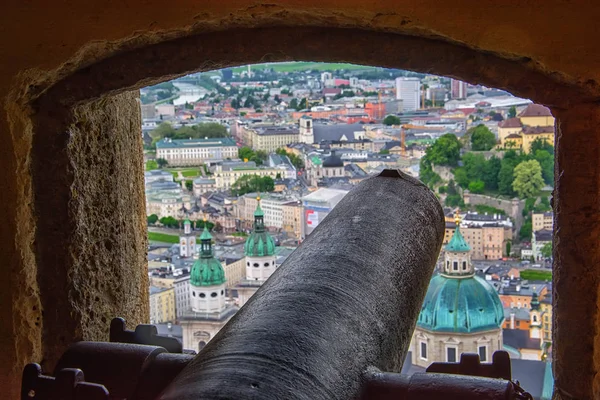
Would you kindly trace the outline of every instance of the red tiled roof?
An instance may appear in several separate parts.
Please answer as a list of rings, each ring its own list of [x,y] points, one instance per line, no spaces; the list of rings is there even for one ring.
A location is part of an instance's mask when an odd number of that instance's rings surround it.
[[[542,105],[538,104],[530,104],[519,115],[519,117],[524,117],[547,116],[552,116],[550,110],[546,107]]]
[[[499,122],[498,126],[501,128],[518,128],[522,127],[522,124],[519,118],[509,118],[509,119]]]

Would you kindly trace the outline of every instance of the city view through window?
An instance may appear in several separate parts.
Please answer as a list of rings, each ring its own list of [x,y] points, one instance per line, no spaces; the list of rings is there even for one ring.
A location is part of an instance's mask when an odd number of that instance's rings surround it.
[[[502,91],[443,77],[392,69],[345,64],[292,62],[243,66],[193,74],[140,90],[144,148],[146,207],[149,239],[150,317],[161,333],[179,338],[186,349],[201,350],[345,196],[354,186],[386,169],[397,169],[424,182],[435,194],[443,207],[446,223],[443,246],[411,342],[403,373],[423,372],[432,362],[459,362],[461,352],[478,354],[482,363],[491,362],[494,351],[505,350],[510,354],[513,375],[536,398],[550,398],[552,391],[552,216],[551,199],[554,182],[554,118],[547,107]]]

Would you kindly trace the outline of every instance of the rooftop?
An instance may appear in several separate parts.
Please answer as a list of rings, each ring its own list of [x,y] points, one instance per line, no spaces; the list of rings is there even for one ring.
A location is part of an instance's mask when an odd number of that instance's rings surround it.
[[[552,116],[550,109],[542,105],[538,104],[530,104],[517,116],[522,117],[526,117],[547,116]]]
[[[510,118],[499,122],[498,125],[499,128],[518,128],[522,127],[522,123],[521,123],[520,119],[515,117],[516,118]]]
[[[216,138],[194,139],[178,139],[174,140],[166,138],[156,143],[156,149],[179,148],[211,147],[230,146],[236,146],[235,142],[232,138],[226,137],[228,138]]]

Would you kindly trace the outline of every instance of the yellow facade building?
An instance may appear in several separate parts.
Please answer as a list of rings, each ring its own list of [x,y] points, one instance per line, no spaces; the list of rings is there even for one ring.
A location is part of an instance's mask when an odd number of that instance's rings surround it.
[[[535,140],[540,139],[554,146],[554,126],[527,126],[523,129],[522,136],[522,147],[525,152],[528,153],[531,151],[531,145]]]
[[[175,293],[173,287],[168,288],[162,287],[150,286],[150,322],[154,324],[170,322],[174,321],[176,319],[175,306]]]

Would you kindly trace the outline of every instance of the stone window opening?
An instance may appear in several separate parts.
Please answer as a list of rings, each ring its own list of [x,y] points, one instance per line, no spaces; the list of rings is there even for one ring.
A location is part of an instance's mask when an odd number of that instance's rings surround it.
[[[104,87],[93,89],[91,90],[96,90],[96,92],[87,94],[83,93],[76,93],[75,97],[79,101],[93,101],[91,99],[98,99],[106,93],[112,96],[118,96],[127,97],[122,94],[119,94],[119,90],[124,87],[129,88],[135,87],[136,83],[133,79],[139,79],[140,77],[134,75],[138,74],[138,76],[140,72],[134,71],[133,78],[125,78],[124,77],[125,81],[118,81],[117,77],[113,76],[109,77],[106,84],[109,87]],[[495,78],[493,78],[493,70],[491,74],[486,72],[485,74],[481,73],[484,77],[480,78],[482,76],[475,72],[479,71],[470,70],[466,70],[468,71],[461,72],[465,78],[473,77],[479,79],[484,83],[489,82],[493,82]],[[135,315],[134,311],[124,308],[124,305],[116,305],[108,304],[107,307],[111,307],[111,312],[113,313],[118,312],[122,315],[128,314],[127,316],[131,315]],[[180,73],[177,71],[183,71],[183,67],[177,70],[173,69],[173,65],[171,63],[170,67],[168,65],[167,68],[170,68],[168,71],[164,71],[157,73],[152,74],[154,75],[148,75],[144,76],[144,79],[150,76],[156,83],[159,79],[155,78],[158,76],[167,75],[167,74]],[[39,173],[39,165],[37,168],[35,163],[39,163],[40,159],[39,158],[39,152],[36,157],[36,152],[35,147],[39,151],[41,147],[40,146],[41,142],[34,145],[33,156],[33,174]],[[94,323],[88,332],[93,332],[89,333],[87,337],[91,339],[95,337],[101,337],[101,334],[99,332],[100,322],[93,321]],[[37,237],[41,240],[48,241],[47,237],[48,231],[44,226],[41,226],[42,230],[41,228],[36,234],[36,238]],[[507,80],[509,81],[508,86],[512,85],[511,81],[516,79],[517,74],[515,74],[514,69],[511,69],[504,75],[508,77]],[[48,215],[46,207],[40,205],[43,200],[36,200],[40,206],[38,210],[41,216],[44,217]],[[44,274],[43,270],[44,266],[44,255],[42,254],[36,255],[40,258],[40,272],[42,275],[42,281]],[[128,279],[124,279],[123,286],[127,286],[129,284],[135,283],[137,278],[132,277],[134,276],[129,276]],[[386,64],[391,64],[398,68],[402,68],[402,61],[392,60]],[[351,60],[361,61],[360,56],[356,55],[352,56],[347,54],[346,60],[350,59]],[[98,71],[98,68],[92,63],[90,70],[85,73],[91,73],[93,77],[94,70]],[[252,56],[247,54],[243,50],[242,54],[246,59],[250,58],[251,59],[256,59]],[[77,221],[69,220],[68,223],[71,227],[71,228],[77,225]],[[87,238],[93,238],[94,233],[85,233],[83,236]],[[143,321],[145,317],[143,316],[138,316],[132,319],[132,321],[135,320]],[[566,147],[567,148],[575,146],[572,140],[571,142],[567,142]],[[443,69],[443,63],[442,66],[438,65],[435,65],[431,68],[435,70],[441,68]],[[263,46],[262,40],[256,40],[255,38],[257,44],[260,46]],[[477,52],[475,55],[483,57],[488,57],[487,55],[481,54]],[[49,186],[55,189],[54,184],[56,182],[50,182]],[[48,338],[47,340],[49,341],[48,348],[53,348],[50,344],[52,339]],[[370,56],[382,60],[379,62],[383,63],[384,58],[378,58],[378,56]],[[41,225],[48,224],[50,226],[51,222],[42,222]],[[568,97],[577,100],[582,101],[577,98],[577,95],[572,97]],[[370,31],[364,34],[367,36],[372,34]],[[533,93],[530,97],[537,97],[537,94]],[[43,173],[35,179],[43,178]],[[140,232],[137,232],[138,238],[142,237]],[[131,251],[136,253],[140,249],[135,249]],[[419,61],[416,61],[416,66],[415,68],[419,66]],[[525,70],[526,74],[530,74],[530,70]],[[291,54],[291,57],[298,57],[298,55]],[[90,107],[93,112],[94,107],[98,107],[97,103],[96,106]],[[560,315],[558,315],[556,320],[560,321]],[[51,321],[47,321],[47,325],[50,326]],[[564,111],[565,115],[568,116],[568,111]],[[303,58],[306,59],[311,57],[308,55]],[[213,59],[217,59],[218,63],[219,57],[213,57]],[[96,241],[90,240],[87,242],[93,243]],[[119,292],[124,288],[118,287]],[[89,82],[93,82],[93,78],[90,78]],[[111,99],[102,98],[102,100],[109,100]],[[147,297],[144,301],[142,297],[142,302],[147,301]],[[48,103],[42,102],[42,106]],[[560,102],[557,102],[553,104],[556,104],[560,105]],[[38,193],[43,197],[44,193]],[[420,40],[421,38],[416,37],[416,40]],[[458,51],[457,49],[457,54],[463,54]],[[272,46],[275,47],[275,44],[271,43]],[[307,50],[303,50],[309,53],[311,52]],[[77,121],[77,117],[72,120]],[[131,263],[131,265],[135,265],[137,263]],[[498,56],[492,55],[491,57],[496,57]],[[186,70],[190,70],[194,68],[189,68]],[[528,90],[524,89],[522,90],[526,92]],[[49,146],[50,149],[55,146]],[[228,35],[230,32],[225,31]],[[332,56],[329,56],[335,58],[336,55]],[[263,55],[267,53],[263,51]],[[562,188],[559,190],[567,190]],[[135,254],[131,257],[135,258]],[[559,268],[558,264],[555,268]],[[443,56],[438,58],[443,59]],[[51,100],[51,97],[46,98]],[[573,121],[568,121],[573,124]],[[34,184],[35,189],[37,184]],[[47,301],[47,294],[45,298]],[[342,45],[337,47],[343,47]],[[465,49],[460,51],[466,51]],[[449,71],[449,65],[447,68]],[[69,77],[65,78],[69,80]],[[66,193],[65,191],[60,193]],[[67,336],[68,339],[71,336]],[[302,28],[298,30],[305,29]],[[301,45],[297,47],[302,47]],[[305,54],[300,54],[301,56]],[[569,140],[568,138],[564,140]],[[67,229],[65,227],[65,232]],[[566,263],[568,264],[568,259]],[[77,162],[74,163],[77,165]],[[261,51],[260,49],[257,51]],[[199,63],[196,65],[200,65]],[[113,79],[115,83],[113,83]],[[53,239],[49,239],[50,241]],[[44,140],[41,141],[44,142]],[[77,187],[77,185],[74,186]],[[38,266],[35,267],[38,268]]]

